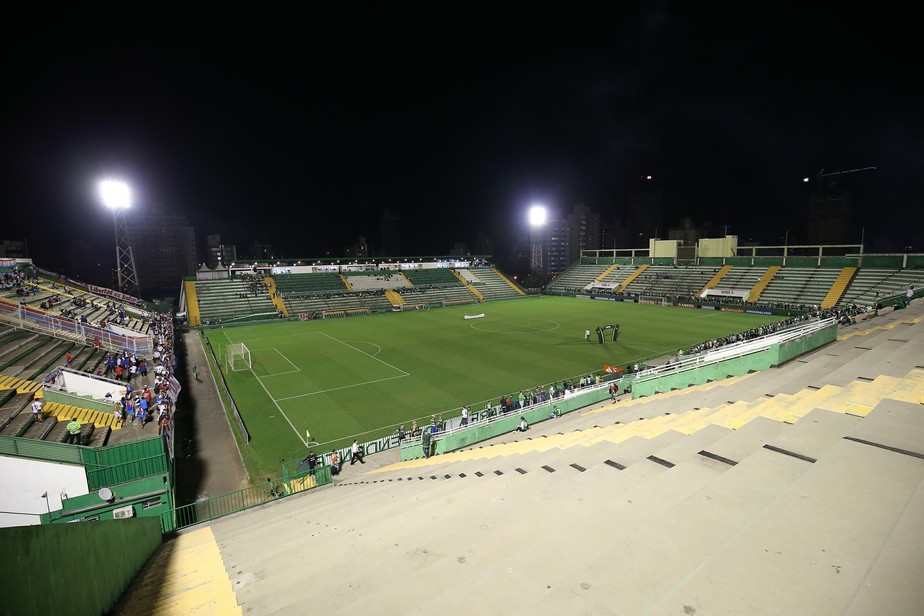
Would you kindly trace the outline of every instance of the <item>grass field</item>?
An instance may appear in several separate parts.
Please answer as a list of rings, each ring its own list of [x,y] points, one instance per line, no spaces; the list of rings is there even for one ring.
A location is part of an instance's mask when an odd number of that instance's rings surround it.
[[[319,444],[311,448],[320,452],[393,433],[399,424],[409,425],[415,418],[423,424],[431,415],[456,416],[464,403],[477,410],[507,394],[600,371],[604,364],[626,365],[643,358],[662,356],[705,340],[743,330],[780,319],[775,317],[545,296],[431,310],[301,322],[291,321],[207,330],[206,334],[223,363],[227,344],[242,342],[251,350],[252,370],[223,372],[253,440],[240,448],[251,477],[279,474],[280,459],[297,460],[307,455],[306,429]],[[584,341],[584,330],[615,323],[620,323],[619,342],[602,344]],[[464,315],[484,312],[485,318],[467,320]]]

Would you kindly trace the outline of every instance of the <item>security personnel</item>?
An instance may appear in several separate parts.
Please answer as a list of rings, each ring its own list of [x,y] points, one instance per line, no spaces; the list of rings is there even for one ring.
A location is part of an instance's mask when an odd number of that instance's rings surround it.
[[[82,426],[80,422],[74,417],[66,426],[67,434],[67,438],[66,443],[80,444],[80,434]]]

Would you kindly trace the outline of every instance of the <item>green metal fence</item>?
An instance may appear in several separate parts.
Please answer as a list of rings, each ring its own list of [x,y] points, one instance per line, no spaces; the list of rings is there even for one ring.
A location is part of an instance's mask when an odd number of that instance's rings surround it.
[[[165,533],[213,520],[254,507],[278,500],[287,496],[330,483],[332,478],[329,466],[322,466],[303,473],[290,475],[286,478],[271,480],[230,493],[184,505],[162,514],[161,519],[162,528]]]
[[[89,490],[96,490],[100,488],[124,483],[157,474],[165,474],[170,469],[165,455],[158,455],[142,459],[106,467],[92,469],[88,467],[86,472]]]

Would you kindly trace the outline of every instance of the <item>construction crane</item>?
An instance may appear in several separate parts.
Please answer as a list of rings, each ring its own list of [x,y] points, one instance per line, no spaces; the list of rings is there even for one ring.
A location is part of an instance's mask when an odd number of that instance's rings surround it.
[[[816,178],[820,179],[820,178],[835,176],[874,170],[878,168],[874,166],[868,166],[866,167],[825,173],[823,169],[817,174]],[[807,183],[811,181],[811,177],[804,177],[802,182]]]

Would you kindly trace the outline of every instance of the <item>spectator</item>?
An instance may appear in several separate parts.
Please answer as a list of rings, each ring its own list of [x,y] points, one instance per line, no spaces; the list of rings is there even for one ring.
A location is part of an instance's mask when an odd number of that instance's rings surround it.
[[[331,453],[331,471],[332,475],[338,475],[340,471],[340,460],[339,455],[335,449]]]
[[[431,444],[432,434],[430,429],[425,429],[422,436],[422,441],[421,439],[423,453],[425,458],[429,458],[431,451]]]
[[[363,453],[363,449],[358,443],[355,438],[351,446],[351,466],[357,461],[364,465]]]
[[[31,404],[32,409],[32,413],[34,421],[40,423],[44,420],[42,407],[43,403],[41,399],[35,398]]]
[[[528,430],[529,428],[528,422],[526,421],[524,416],[521,416],[519,425],[516,429],[516,431],[520,432],[524,432]]]
[[[74,417],[66,426],[67,435],[65,443],[69,444],[73,443],[79,445],[80,443],[80,434],[82,426],[80,422]]]

